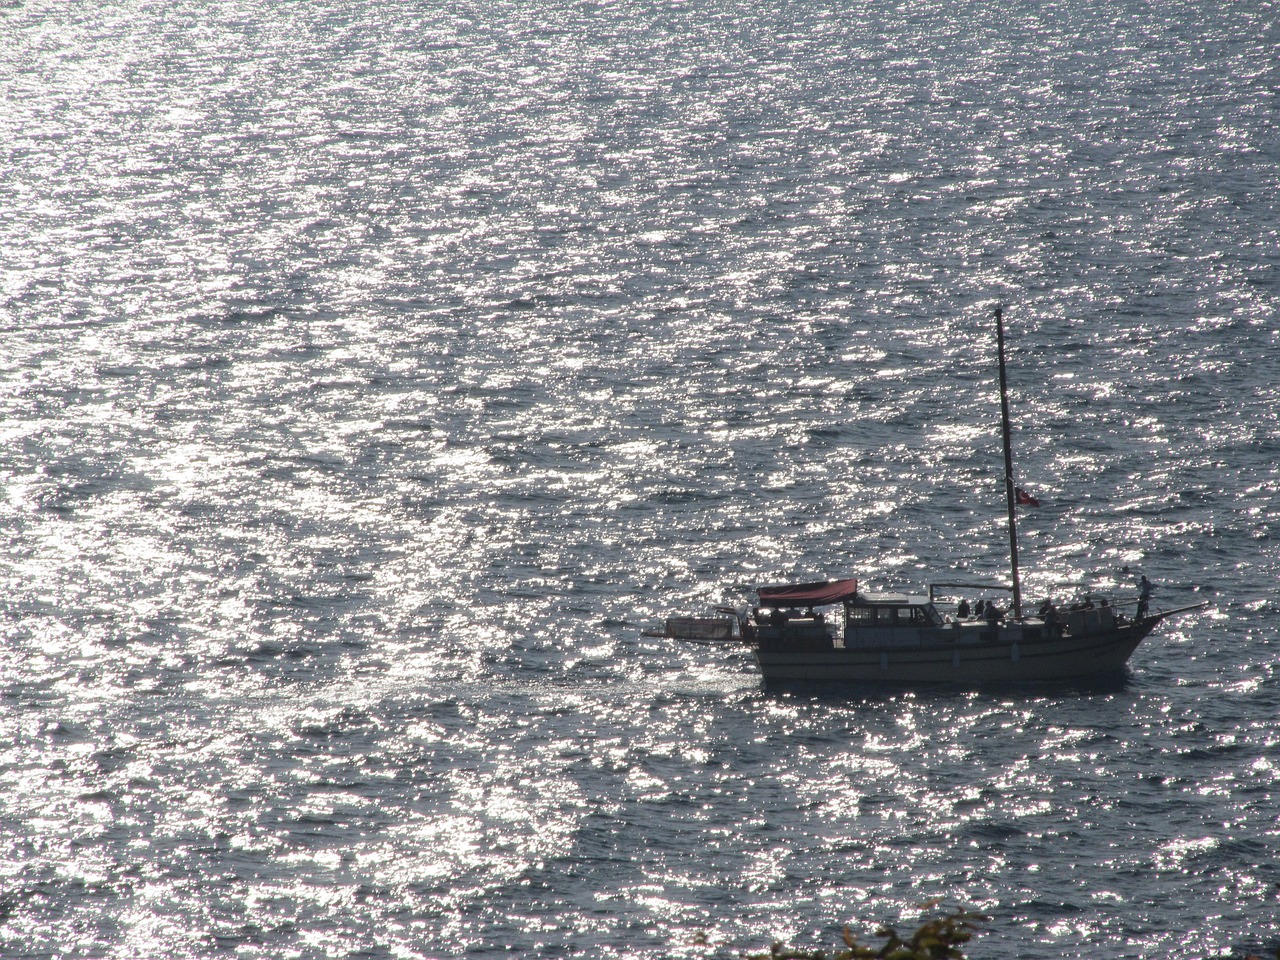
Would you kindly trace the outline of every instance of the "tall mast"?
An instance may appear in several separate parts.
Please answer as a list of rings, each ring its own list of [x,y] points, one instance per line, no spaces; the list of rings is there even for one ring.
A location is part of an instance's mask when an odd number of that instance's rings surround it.
[[[995,317],[997,336],[999,379],[1002,422],[1002,434],[1005,470],[1005,479],[1012,579],[1013,610],[1015,619],[1022,619],[1022,606],[1019,571],[1018,549],[1016,525],[1015,492],[1011,443],[1011,436],[1002,316],[1002,307],[996,306]]]

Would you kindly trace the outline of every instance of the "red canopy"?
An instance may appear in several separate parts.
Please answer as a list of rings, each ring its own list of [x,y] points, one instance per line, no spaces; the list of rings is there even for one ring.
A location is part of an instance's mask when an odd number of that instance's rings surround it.
[[[857,585],[856,579],[845,579],[833,581],[802,584],[761,587],[756,590],[762,605],[774,607],[802,607],[828,605],[854,599]]]

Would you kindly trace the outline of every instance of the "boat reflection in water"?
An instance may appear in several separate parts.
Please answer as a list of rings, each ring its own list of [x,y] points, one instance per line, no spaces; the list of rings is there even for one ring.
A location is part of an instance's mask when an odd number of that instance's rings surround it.
[[[861,592],[855,579],[757,588],[758,604],[745,613],[722,607],[714,617],[670,617],[659,636],[704,643],[744,643],[753,648],[766,684],[832,682],[894,685],[937,684],[973,686],[1055,682],[1082,684],[1119,677],[1137,646],[1168,616],[1205,606],[1201,603],[1154,613],[1149,608],[1149,586],[1144,578],[1142,595],[1119,603],[1128,613],[1106,598],[1090,597],[1059,611],[1046,601],[1034,617],[1023,614],[1018,558],[1015,506],[1037,502],[1014,485],[1005,369],[1002,310],[995,309],[1011,566],[1011,585],[948,583],[931,584],[926,595]],[[985,600],[975,612],[954,590],[1009,591],[1012,603],[1008,612]]]

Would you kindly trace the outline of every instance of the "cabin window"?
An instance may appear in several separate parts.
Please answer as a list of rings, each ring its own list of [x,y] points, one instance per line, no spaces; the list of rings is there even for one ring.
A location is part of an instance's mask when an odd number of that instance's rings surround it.
[[[911,626],[916,627],[940,624],[943,620],[932,605],[918,606],[895,606],[875,607],[869,606],[847,607],[848,624],[858,626],[904,627]]]

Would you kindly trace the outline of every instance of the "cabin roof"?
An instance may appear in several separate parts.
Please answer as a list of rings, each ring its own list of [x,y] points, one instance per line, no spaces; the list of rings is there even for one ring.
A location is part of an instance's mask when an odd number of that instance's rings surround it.
[[[859,600],[864,605],[906,605],[925,606],[931,602],[926,595],[910,595],[898,593],[865,593],[859,595]]]

